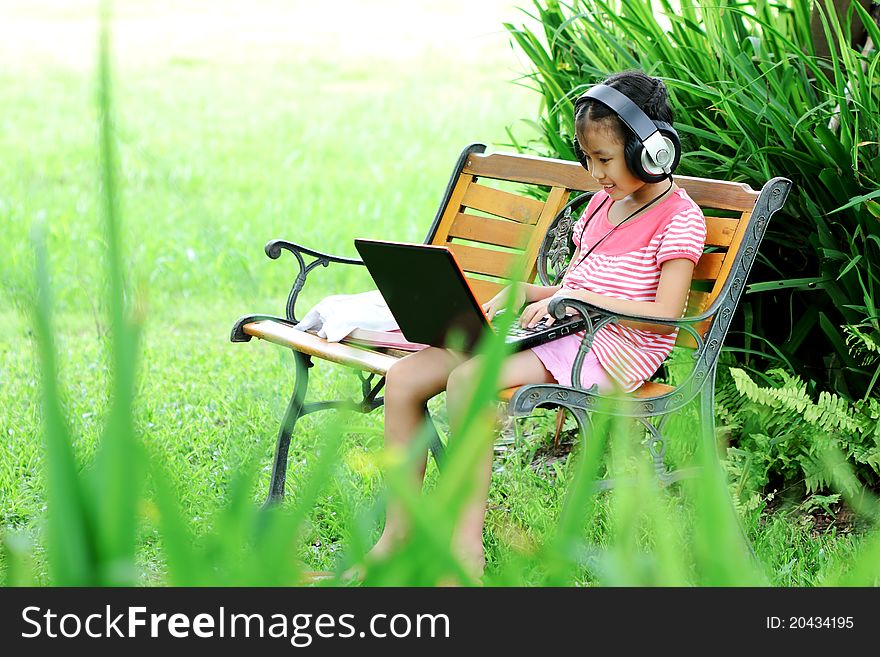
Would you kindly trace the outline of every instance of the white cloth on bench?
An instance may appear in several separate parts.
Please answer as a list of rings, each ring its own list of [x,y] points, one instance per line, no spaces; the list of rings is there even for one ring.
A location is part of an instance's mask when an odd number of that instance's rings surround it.
[[[355,329],[368,329],[378,331],[398,330],[398,326],[379,290],[369,292],[350,295],[334,295],[326,297],[316,304],[295,327],[299,330],[316,332],[318,336],[330,342],[338,342],[347,336]]]

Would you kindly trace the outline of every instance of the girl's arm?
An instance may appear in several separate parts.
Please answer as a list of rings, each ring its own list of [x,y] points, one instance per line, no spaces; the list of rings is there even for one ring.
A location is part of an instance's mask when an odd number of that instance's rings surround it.
[[[547,287],[540,285],[522,283],[517,289],[518,298],[514,302],[514,312],[518,312],[524,303],[533,303],[542,299],[548,298],[561,289],[561,285]],[[507,306],[507,300],[513,286],[509,285],[504,288],[490,300],[481,306],[485,312],[490,320],[501,310]]]
[[[563,289],[554,296],[577,298],[612,312],[627,314],[647,315],[664,318],[675,319],[682,316],[695,265],[692,261],[686,258],[674,258],[663,263],[655,301],[647,302],[624,300],[584,290]],[[522,314],[521,321],[522,326],[533,326],[546,314],[551,298],[547,297],[528,306]],[[670,326],[624,320],[618,323],[637,329],[646,330],[660,334],[670,334],[677,328]],[[548,321],[548,325],[554,322],[552,317]]]
[[[531,304],[551,297],[562,289],[562,285],[550,286],[546,286],[534,284],[522,283],[519,288],[518,292],[520,296],[513,305],[516,311],[525,303]],[[509,285],[504,288],[489,301],[483,304],[482,307],[490,319],[507,305],[507,296],[510,292],[512,286]],[[580,250],[577,246],[569,264],[569,268],[577,261]]]

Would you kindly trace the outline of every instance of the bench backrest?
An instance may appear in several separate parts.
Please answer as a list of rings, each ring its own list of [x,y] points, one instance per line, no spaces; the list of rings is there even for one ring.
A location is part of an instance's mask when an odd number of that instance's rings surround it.
[[[570,196],[572,189],[560,181],[552,181],[545,201],[537,200],[540,194],[534,179],[534,158],[509,154],[482,155],[485,145],[472,145],[463,152],[441,208],[425,242],[449,247],[464,270],[473,290],[481,302],[488,300],[509,282],[509,277],[522,257],[525,268],[524,280],[534,280],[539,248],[549,227]]]
[[[576,162],[507,153],[485,154],[485,145],[475,143],[463,151],[426,242],[447,246],[454,252],[479,299],[484,302],[506,284],[518,258],[525,258],[526,281],[535,280],[539,252],[543,239],[574,192],[598,191],[599,186],[588,172]],[[706,250],[695,269],[687,314],[694,315],[705,309],[717,298],[736,262],[759,193],[746,184],[676,175],[675,180],[703,210],[707,225]],[[680,332],[679,344],[695,346],[693,338],[688,332]],[[708,326],[708,321],[698,329],[702,335]]]

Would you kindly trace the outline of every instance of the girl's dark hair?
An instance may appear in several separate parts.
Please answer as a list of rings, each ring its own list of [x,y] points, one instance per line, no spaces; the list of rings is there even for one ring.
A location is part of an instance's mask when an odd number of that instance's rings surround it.
[[[635,103],[651,119],[673,124],[673,114],[668,102],[668,92],[665,85],[660,79],[651,77],[640,71],[630,70],[611,75],[602,82],[622,93]],[[619,138],[626,144],[630,131],[618,118],[615,112],[603,104],[592,99],[585,99],[578,103],[575,124],[577,132],[582,130],[587,122],[611,119]]]

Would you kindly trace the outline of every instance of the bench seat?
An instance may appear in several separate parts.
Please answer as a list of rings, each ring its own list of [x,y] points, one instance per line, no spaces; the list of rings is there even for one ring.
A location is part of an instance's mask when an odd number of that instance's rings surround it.
[[[330,342],[311,333],[300,331],[287,324],[270,320],[262,320],[243,325],[243,330],[246,334],[308,355],[363,371],[367,371],[384,376],[393,363],[408,352],[388,349],[389,353],[337,342]],[[632,394],[636,397],[643,398],[662,395],[674,390],[672,386],[654,382],[647,382]],[[509,401],[518,388],[512,387],[500,391],[498,397],[503,401]]]

